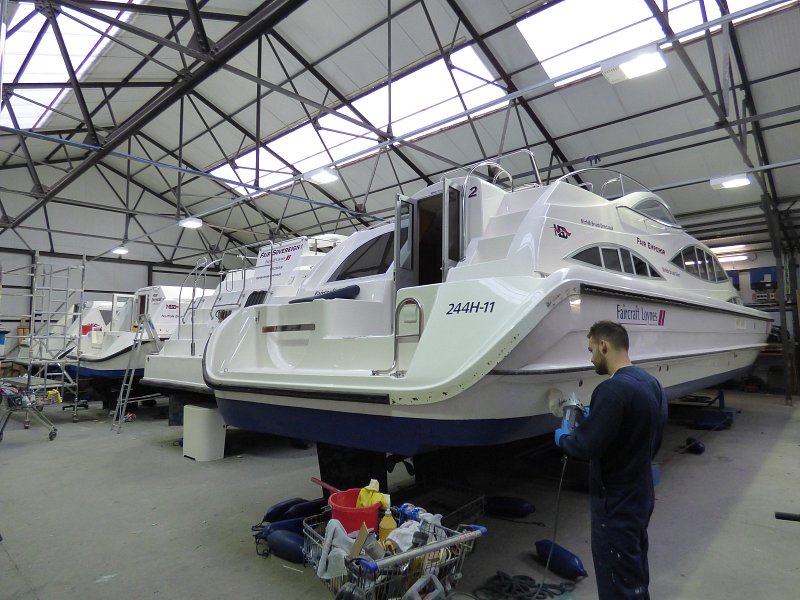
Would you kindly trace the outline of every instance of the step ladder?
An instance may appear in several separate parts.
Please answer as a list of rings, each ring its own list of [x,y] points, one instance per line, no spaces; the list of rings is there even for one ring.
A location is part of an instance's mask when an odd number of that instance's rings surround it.
[[[145,314],[140,314],[137,320],[137,327],[130,353],[127,367],[125,372],[114,412],[111,430],[115,430],[120,434],[127,412],[127,408],[130,397],[136,370],[135,359],[142,344],[151,340],[156,348],[152,355],[161,351],[162,343],[150,318]]]

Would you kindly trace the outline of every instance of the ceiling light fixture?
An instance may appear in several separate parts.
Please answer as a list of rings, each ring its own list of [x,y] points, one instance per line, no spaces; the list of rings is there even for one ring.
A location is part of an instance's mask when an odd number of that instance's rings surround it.
[[[334,182],[338,180],[338,175],[334,172],[325,168],[324,168],[311,172],[306,175],[306,178],[316,183],[321,184],[326,184]]]
[[[719,257],[718,258],[719,263],[725,263],[745,261],[750,261],[754,259],[754,255],[744,254],[735,254]]]
[[[195,229],[199,228],[203,226],[203,222],[201,219],[194,217],[189,217],[182,219],[178,222],[179,226],[190,229]]]
[[[710,179],[709,183],[713,189],[728,189],[746,186],[750,184],[751,180],[748,174],[735,174],[726,176]]]
[[[653,49],[628,53],[601,63],[601,71],[603,75],[610,83],[615,84],[666,68],[667,64],[663,54],[657,47]]]
[[[123,246],[119,246],[115,247],[110,251],[114,254],[120,255],[124,255],[128,253],[129,251],[124,245]]]
[[[745,244],[734,244],[736,245],[725,246],[714,248],[710,248],[713,253],[718,255],[722,254],[726,254],[734,252],[739,252],[745,249]]]

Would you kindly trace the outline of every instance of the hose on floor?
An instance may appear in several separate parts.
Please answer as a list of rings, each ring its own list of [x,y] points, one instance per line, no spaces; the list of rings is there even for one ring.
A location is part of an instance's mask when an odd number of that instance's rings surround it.
[[[524,575],[510,575],[499,570],[497,573],[478,588],[473,591],[473,596],[479,600],[499,600],[503,599],[526,600],[544,600],[557,597],[574,590],[577,585],[573,582],[553,583],[537,582],[534,578]]]

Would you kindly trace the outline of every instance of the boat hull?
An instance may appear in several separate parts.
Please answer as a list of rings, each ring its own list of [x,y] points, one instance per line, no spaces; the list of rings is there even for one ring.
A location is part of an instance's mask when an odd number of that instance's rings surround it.
[[[216,390],[217,404],[226,423],[239,428],[368,450],[412,456],[439,448],[501,444],[544,434],[553,430],[559,421],[549,413],[548,395],[552,389],[561,392],[576,391],[588,405],[592,389],[604,379],[589,368],[527,374],[523,372],[491,373],[470,389],[449,400],[430,406],[404,406],[303,397],[297,390],[287,390],[278,395],[256,391]],[[703,389],[716,386],[748,372],[760,349],[755,347],[695,356],[636,363],[662,381],[670,400]]]
[[[97,354],[82,353],[77,371],[80,378],[85,379],[122,379],[129,367],[134,368],[134,377],[140,377],[144,374],[145,358],[155,347],[152,341],[146,340],[136,349],[133,358],[131,354],[134,340],[132,333],[127,340],[119,339],[109,351]],[[69,368],[74,370],[74,366]]]

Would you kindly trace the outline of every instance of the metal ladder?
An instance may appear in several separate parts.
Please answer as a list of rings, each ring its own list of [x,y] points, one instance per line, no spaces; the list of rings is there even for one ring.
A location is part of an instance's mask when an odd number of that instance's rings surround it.
[[[154,342],[156,354],[161,350],[162,344],[151,320],[146,314],[140,314],[137,320],[137,328],[133,343],[130,352],[128,364],[124,374],[122,384],[115,408],[111,429],[120,433],[127,413],[127,406],[129,401],[136,369],[135,363],[135,359],[142,344],[148,340],[143,338],[146,332],[149,340]]]

